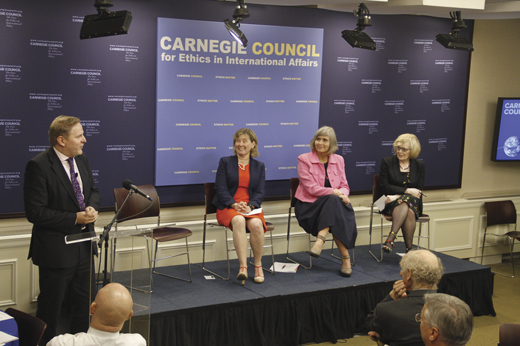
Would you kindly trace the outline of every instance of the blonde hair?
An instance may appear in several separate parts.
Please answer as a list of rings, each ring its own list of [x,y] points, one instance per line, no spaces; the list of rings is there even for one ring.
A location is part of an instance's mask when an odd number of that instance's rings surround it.
[[[56,117],[51,124],[48,132],[49,136],[49,141],[53,147],[57,145],[57,139],[60,135],[67,139],[71,132],[71,129],[79,123],[80,123],[80,118],[74,117],[61,115]]]
[[[324,127],[319,128],[316,132],[310,143],[310,145],[312,152],[316,152],[315,143],[317,137],[322,136],[328,136],[329,138],[329,149],[326,155],[330,155],[338,150],[337,140],[334,129],[332,127],[326,126],[322,126]]]
[[[419,155],[421,150],[421,146],[419,141],[417,137],[413,134],[405,133],[406,134],[401,134],[394,142],[393,147],[394,145],[394,152],[397,152],[397,147],[402,145],[405,143],[409,143],[410,145],[410,158],[413,159],[417,158]]]
[[[238,155],[237,154],[235,146],[236,140],[242,135],[246,135],[249,137],[250,141],[255,143],[254,147],[252,148],[250,153],[251,157],[257,157],[260,155],[258,151],[258,140],[256,135],[253,130],[246,128],[242,128],[238,130],[237,130],[233,137],[233,151],[234,155]]]

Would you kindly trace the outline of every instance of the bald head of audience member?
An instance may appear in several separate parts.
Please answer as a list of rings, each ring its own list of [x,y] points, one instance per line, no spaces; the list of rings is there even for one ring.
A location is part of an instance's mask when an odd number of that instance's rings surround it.
[[[401,270],[400,274],[407,289],[410,292],[417,289],[435,289],[443,274],[443,266],[440,258],[428,250],[415,250],[407,253],[400,262]]]
[[[116,283],[110,283],[99,290],[94,301],[91,305],[90,312],[92,316],[91,325],[92,327],[102,331],[111,332],[118,332],[122,329],[124,322],[131,318],[133,314],[133,300],[128,290],[120,284]]]
[[[425,304],[421,313],[421,322],[420,326],[422,339],[426,346],[462,346],[467,344],[471,337],[474,324],[471,310],[467,304],[460,299],[450,295],[438,293],[424,295]]]

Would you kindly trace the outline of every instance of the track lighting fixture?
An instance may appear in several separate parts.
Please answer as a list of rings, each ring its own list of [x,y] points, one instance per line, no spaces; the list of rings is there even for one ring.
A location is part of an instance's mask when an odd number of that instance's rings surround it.
[[[123,11],[111,12],[106,8],[113,6],[113,5],[111,0],[95,0],[94,6],[97,8],[98,14],[90,15],[85,16],[83,22],[80,32],[80,39],[84,39],[108,36],[116,35],[127,34],[132,20],[132,13],[125,10]]]
[[[454,12],[450,12],[450,15],[453,20],[452,29],[449,34],[440,34],[436,35],[436,39],[440,44],[446,48],[473,51],[473,44],[463,37],[459,37],[459,31],[467,27],[461,17],[461,11],[456,11]]]
[[[358,19],[357,24],[357,28],[353,30],[346,30],[342,31],[342,36],[352,47],[356,48],[360,48],[374,50],[376,49],[376,44],[366,33],[362,32],[366,26],[370,26],[372,25],[370,13],[368,9],[364,3],[360,3],[357,13],[354,9],[354,14]]]
[[[225,26],[226,28],[236,41],[244,47],[246,47],[248,41],[246,37],[239,28],[240,28],[240,23],[244,18],[248,18],[250,15],[244,0],[237,0],[237,6],[233,14],[233,19],[232,21],[228,19],[224,20]]]

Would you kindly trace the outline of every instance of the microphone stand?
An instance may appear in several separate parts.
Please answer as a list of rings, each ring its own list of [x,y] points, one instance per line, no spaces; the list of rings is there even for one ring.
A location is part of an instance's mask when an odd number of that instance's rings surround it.
[[[104,268],[103,273],[104,276],[103,281],[103,286],[105,286],[109,283],[108,280],[108,273],[107,269],[108,265],[108,249],[109,233],[120,212],[130,196],[134,193],[130,189],[129,192],[125,199],[118,210],[117,209],[113,218],[110,223],[105,226],[102,235],[100,235],[98,246],[101,250],[103,241],[105,242],[104,250],[105,250]]]

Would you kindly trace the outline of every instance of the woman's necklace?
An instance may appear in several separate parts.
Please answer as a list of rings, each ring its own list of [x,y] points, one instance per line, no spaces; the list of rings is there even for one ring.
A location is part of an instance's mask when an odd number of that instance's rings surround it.
[[[404,171],[408,170],[410,168],[410,164],[407,165],[409,166],[404,167],[400,165],[401,170]]]
[[[249,164],[249,159],[245,160],[242,161],[245,163],[240,163],[240,159],[239,158],[239,162],[238,164],[240,169],[245,171],[245,167]],[[245,161],[247,162],[244,162]]]

